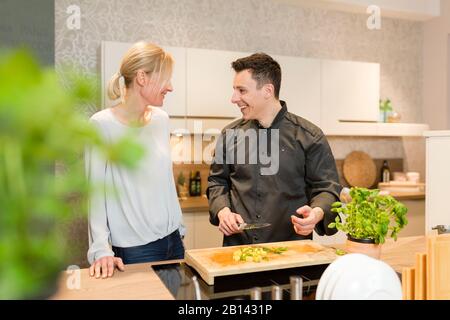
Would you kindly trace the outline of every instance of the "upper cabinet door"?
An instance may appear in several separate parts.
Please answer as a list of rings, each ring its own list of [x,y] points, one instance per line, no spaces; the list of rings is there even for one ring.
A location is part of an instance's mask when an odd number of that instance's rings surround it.
[[[170,53],[174,59],[175,62],[171,81],[174,89],[173,92],[167,94],[164,103],[163,108],[170,116],[185,116],[186,112],[186,49],[177,47],[163,47],[163,49]],[[123,57],[127,51],[134,43],[116,42],[103,41],[102,44],[102,61],[101,65],[102,91],[102,103],[104,108],[110,107],[120,102],[118,100],[112,101],[108,98],[107,91],[109,81],[114,74],[119,71],[121,62]]]
[[[281,66],[282,77],[280,93],[280,100],[286,101],[289,112],[293,113],[306,119],[320,127],[321,114],[320,99],[320,77],[321,63],[319,59],[314,59],[294,57],[284,56],[272,56]]]
[[[163,109],[171,116],[186,116],[186,53],[187,49],[180,47],[174,47],[164,46],[163,49],[167,52],[171,54],[174,60],[173,71],[171,82],[173,87],[173,91],[166,94],[164,101]]]
[[[379,96],[380,88],[379,84],[380,76],[380,65],[375,63],[322,60],[322,124],[329,128],[333,128],[345,122],[377,122],[379,113]]]
[[[121,61],[123,57],[127,50],[131,47],[132,43],[102,41],[101,46],[101,78],[102,100],[102,107],[107,108],[119,103],[119,100],[110,100],[107,93],[108,87],[109,82],[113,75],[120,70]]]
[[[233,92],[233,79],[235,73],[231,66],[232,62],[237,59],[246,56],[246,53],[200,49],[194,49],[188,48],[187,53],[187,116],[198,117],[227,117],[231,118],[242,117],[238,107],[230,102]]]

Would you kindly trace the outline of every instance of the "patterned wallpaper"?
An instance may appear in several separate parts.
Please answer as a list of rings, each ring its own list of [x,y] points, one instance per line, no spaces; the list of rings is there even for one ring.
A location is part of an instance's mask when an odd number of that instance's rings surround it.
[[[363,15],[290,5],[276,0],[188,0],[56,0],[55,11],[56,42],[55,46],[56,64],[59,69],[64,64],[74,65],[90,74],[100,74],[100,44],[102,40],[133,42],[142,39],[148,39],[162,45],[192,47],[236,51],[264,51],[272,54],[376,62],[381,63],[381,97],[392,99],[395,110],[401,114],[401,122],[422,122],[422,54],[423,26],[420,22],[383,18],[381,30],[369,30],[366,26],[367,15]],[[373,157],[399,158],[408,156],[401,138],[347,138],[329,137],[336,158],[344,158],[348,150],[366,150]],[[80,30],[70,30],[66,25],[67,18],[71,15],[66,12],[69,5],[79,5],[81,13]],[[89,106],[88,114],[94,112],[97,106]],[[422,163],[416,159],[408,163]]]
[[[366,23],[368,16],[364,15],[330,11],[287,4],[272,0],[96,0],[56,0],[56,64],[73,63],[92,73],[96,73],[99,68],[100,41],[104,40],[132,42],[142,39],[148,39],[163,45],[205,48],[236,51],[264,51],[274,54],[310,57],[377,62],[381,64],[381,97],[388,97],[392,99],[395,107],[402,116],[402,122],[421,122],[422,37],[423,32],[421,23],[383,18],[381,30],[367,30]],[[70,15],[66,11],[69,5],[79,5],[81,12],[81,25],[79,30],[70,30],[66,25],[66,20]]]

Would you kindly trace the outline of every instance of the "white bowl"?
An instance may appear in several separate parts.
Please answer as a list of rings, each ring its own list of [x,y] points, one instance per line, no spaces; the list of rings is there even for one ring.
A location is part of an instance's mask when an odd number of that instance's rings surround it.
[[[323,293],[319,291],[320,282],[322,282],[322,278],[320,279],[318,289],[319,294],[316,295],[316,299],[346,300],[398,300],[402,299],[402,290],[400,280],[394,270],[388,265],[381,261],[362,254],[348,254],[339,258],[330,265],[324,273],[322,277],[327,276],[321,286],[325,286]],[[328,268],[332,271],[331,275],[326,275]]]
[[[346,259],[342,259],[343,257],[339,257],[328,266],[320,278],[316,292],[316,300],[325,300],[329,299],[330,291],[331,288],[338,279],[337,273],[345,270],[340,266],[346,262],[347,264]]]

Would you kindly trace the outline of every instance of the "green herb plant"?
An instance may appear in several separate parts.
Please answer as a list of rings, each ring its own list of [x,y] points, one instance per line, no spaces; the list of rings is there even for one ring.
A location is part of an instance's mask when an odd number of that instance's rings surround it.
[[[393,110],[392,104],[390,99],[382,100],[380,98],[379,103],[379,109],[382,113],[383,111],[383,121],[386,122],[388,112],[392,112]]]
[[[392,104],[390,99],[382,100],[380,99],[379,107],[380,111],[385,112],[389,112],[393,111]]]
[[[395,241],[399,232],[408,222],[406,216],[408,210],[406,206],[389,195],[380,195],[380,190],[377,189],[371,190],[364,188],[354,187],[350,189],[350,195],[352,199],[350,203],[335,202],[332,206],[332,212],[338,213],[335,222],[329,224],[329,228],[336,228],[341,231],[356,239],[372,239],[376,244],[380,244],[384,243],[387,236],[391,236]]]
[[[95,83],[83,76],[71,74],[65,88],[60,82],[54,69],[40,67],[33,56],[26,50],[0,52],[0,299],[16,299],[45,298],[54,293],[58,276],[70,263],[71,248],[74,244],[69,242],[64,229],[73,219],[86,213],[86,200],[92,189],[87,180],[84,170],[83,154],[86,147],[96,147],[109,162],[132,168],[143,155],[143,150],[130,136],[112,144],[104,142],[97,130],[89,124],[87,117],[77,108],[94,100]]]

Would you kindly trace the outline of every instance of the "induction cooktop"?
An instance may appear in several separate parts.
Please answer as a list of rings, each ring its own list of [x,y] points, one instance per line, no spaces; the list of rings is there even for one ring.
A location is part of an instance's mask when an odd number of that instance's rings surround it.
[[[214,285],[208,285],[194,269],[184,263],[171,263],[151,266],[152,268],[176,300],[221,300],[225,299],[236,300],[248,300],[253,299],[270,300],[275,299],[272,292],[274,287],[278,287],[281,292],[277,299],[288,300],[292,298],[293,293],[291,282],[292,277],[300,277],[302,286],[301,294],[302,300],[311,300],[315,299],[315,293],[319,279],[329,264],[267,271],[261,272],[241,274],[217,277]],[[254,295],[256,287],[261,296]],[[296,295],[298,298],[298,291]]]

